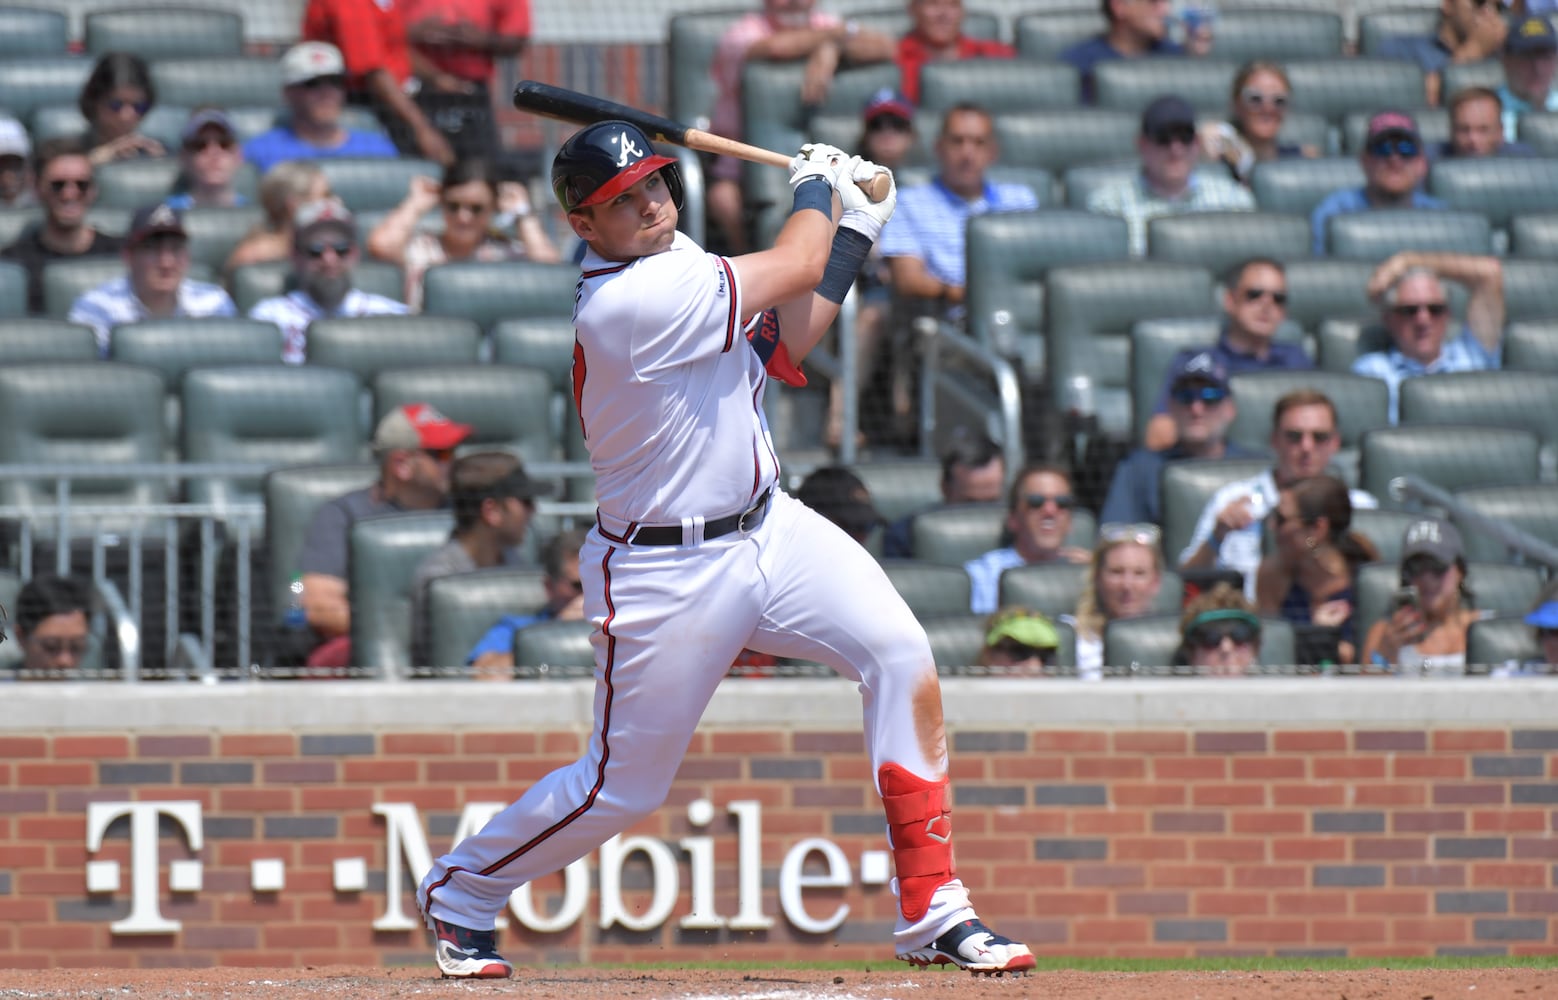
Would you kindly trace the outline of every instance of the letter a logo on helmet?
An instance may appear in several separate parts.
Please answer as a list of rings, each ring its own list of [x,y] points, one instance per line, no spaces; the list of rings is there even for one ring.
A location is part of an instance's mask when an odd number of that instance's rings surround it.
[[[674,159],[655,152],[647,135],[633,124],[623,121],[607,121],[590,125],[571,136],[558,151],[552,166],[552,184],[555,196],[566,212],[603,203],[619,195],[653,172],[660,171],[673,202],[680,209],[683,199],[683,185],[679,169]]]

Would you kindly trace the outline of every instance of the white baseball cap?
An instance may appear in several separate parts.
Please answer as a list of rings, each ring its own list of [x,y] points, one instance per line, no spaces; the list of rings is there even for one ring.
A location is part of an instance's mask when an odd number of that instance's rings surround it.
[[[32,148],[29,136],[25,128],[17,120],[7,117],[0,117],[0,156],[19,156],[25,158],[31,156]]]
[[[294,46],[287,51],[280,60],[281,73],[284,86],[293,86],[319,77],[344,76],[346,72],[343,56],[337,47],[326,42],[308,41]]]

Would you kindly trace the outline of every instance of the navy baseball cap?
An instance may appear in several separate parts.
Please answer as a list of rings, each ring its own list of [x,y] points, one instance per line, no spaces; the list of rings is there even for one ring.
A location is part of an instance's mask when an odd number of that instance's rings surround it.
[[[1152,101],[1143,112],[1141,123],[1141,134],[1152,135],[1170,128],[1181,127],[1195,127],[1196,119],[1194,110],[1190,103],[1183,98],[1176,95],[1163,95]]]
[[[1171,387],[1177,387],[1183,383],[1198,382],[1218,387],[1224,390],[1229,390],[1229,376],[1226,368],[1209,350],[1181,356],[1171,370]]]
[[[1552,24],[1544,17],[1533,15],[1524,18],[1511,26],[1508,31],[1503,52],[1510,55],[1540,55],[1558,52],[1558,39],[1555,35]]]
[[[868,125],[881,117],[893,117],[912,124],[914,111],[912,104],[900,93],[891,88],[885,87],[875,92],[864,107],[863,122]]]
[[[181,212],[163,203],[144,206],[135,211],[126,239],[127,245],[134,247],[153,235],[167,233],[187,237]]]

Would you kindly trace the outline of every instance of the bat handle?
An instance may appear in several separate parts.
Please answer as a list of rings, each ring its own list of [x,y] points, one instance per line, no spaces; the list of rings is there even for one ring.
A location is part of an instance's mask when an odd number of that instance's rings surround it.
[[[890,175],[884,172],[878,172],[870,180],[857,183],[867,195],[870,201],[874,203],[879,203],[887,197],[891,187],[891,180]]]

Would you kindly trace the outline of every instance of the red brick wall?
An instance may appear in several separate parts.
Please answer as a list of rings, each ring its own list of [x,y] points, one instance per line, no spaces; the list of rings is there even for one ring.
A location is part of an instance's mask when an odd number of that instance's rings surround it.
[[[1055,954],[1160,956],[1293,953],[1375,955],[1550,953],[1558,940],[1558,729],[971,731],[953,737],[959,869],[988,920],[1041,951]],[[427,955],[422,932],[374,932],[370,924],[383,910],[384,822],[370,811],[375,802],[409,802],[418,806],[434,856],[444,850],[466,801],[507,801],[527,782],[574,757],[583,743],[576,732],[203,733],[0,735],[0,963],[9,966],[276,965],[421,962]],[[598,929],[594,897],[584,919],[560,935],[508,934],[506,951],[525,962],[763,959],[882,959],[888,952],[894,901],[881,885],[809,893],[814,916],[847,901],[852,912],[840,930],[819,938],[794,930],[780,915],[773,874],[788,848],[804,837],[828,837],[856,864],[862,851],[882,847],[880,818],[858,732],[699,732],[667,805],[636,832],[674,841],[697,831],[716,839],[719,912],[735,913],[735,824],[724,806],[742,798],[763,803],[764,910],[778,921],[765,935],[679,931],[674,922],[688,911],[686,856],[680,852],[682,898],[667,925],[646,933]],[[199,800],[205,825],[204,886],[194,893],[169,893],[168,864],[191,855],[178,831],[164,824],[158,897],[162,915],[184,922],[179,934],[116,938],[107,927],[131,908],[127,823],[113,825],[97,858],[121,861],[121,890],[98,895],[85,892],[87,804],[129,800]],[[362,893],[336,893],[330,880],[334,859],[366,857],[371,887]],[[249,889],[249,862],[278,857],[286,863],[286,890],[259,894]],[[716,804],[716,821],[693,832],[684,805],[702,796]],[[646,866],[627,866],[625,899],[647,901]]]

